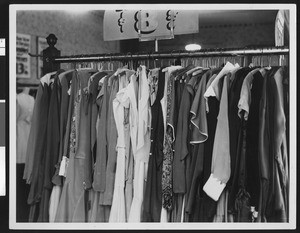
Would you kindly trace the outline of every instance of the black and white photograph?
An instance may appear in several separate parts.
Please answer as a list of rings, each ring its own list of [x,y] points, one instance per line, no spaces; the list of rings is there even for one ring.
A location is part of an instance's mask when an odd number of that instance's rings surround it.
[[[102,4],[9,4],[9,29],[7,65],[6,118],[7,139],[3,154],[6,160],[0,177],[9,181],[4,190],[8,204],[8,226],[10,230],[243,230],[295,230],[297,226],[297,198],[296,105],[297,101],[296,26],[296,4],[145,4]]]

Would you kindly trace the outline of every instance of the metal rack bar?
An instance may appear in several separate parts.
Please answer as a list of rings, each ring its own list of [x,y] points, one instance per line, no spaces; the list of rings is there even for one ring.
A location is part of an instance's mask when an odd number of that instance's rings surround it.
[[[289,48],[285,46],[280,47],[274,47],[252,48],[225,49],[209,49],[198,51],[191,52],[183,51],[161,52],[146,53],[132,54],[131,53],[125,54],[99,54],[81,55],[65,56],[57,57],[53,58],[53,62],[58,63],[82,62],[103,61],[115,61],[134,60],[141,59],[139,60],[160,59],[185,58],[190,57],[218,57],[229,56],[264,55],[283,55],[289,53]]]

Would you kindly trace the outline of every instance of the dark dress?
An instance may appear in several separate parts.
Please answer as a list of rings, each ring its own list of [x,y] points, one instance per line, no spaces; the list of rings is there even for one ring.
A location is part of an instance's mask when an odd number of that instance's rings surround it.
[[[258,222],[267,222],[266,213],[266,209],[269,196],[272,188],[270,184],[273,180],[270,180],[270,174],[272,174],[272,170],[270,162],[270,125],[269,118],[270,110],[269,112],[268,89],[269,77],[272,76],[273,70],[271,70],[264,75],[264,79],[262,91],[262,97],[260,102],[259,113],[259,136],[258,140],[259,150],[259,158],[260,180],[260,191],[258,213]]]
[[[47,130],[46,153],[44,161],[44,175],[40,181],[43,185],[43,187],[40,210],[39,215],[38,222],[49,222],[49,202],[52,189],[52,183],[51,179],[54,174],[55,170],[55,165],[57,162],[59,150],[60,140],[60,126],[59,122],[60,114],[60,110],[59,105],[60,107],[61,92],[61,88],[58,76],[56,77],[53,84],[48,116]]]
[[[212,154],[214,142],[218,114],[219,112],[219,101],[214,97],[208,97],[208,102],[209,112],[206,113],[207,123],[208,137],[205,143],[204,147],[203,170],[203,178],[200,185],[196,199],[195,207],[194,220],[192,221],[207,222],[212,222],[216,212],[217,202],[208,196],[203,190],[204,185],[207,181],[211,173]],[[211,72],[207,79],[207,83],[214,74],[218,74],[222,68],[217,68],[207,72]]]
[[[175,148],[173,164],[173,190],[175,194],[174,197],[176,203],[174,213],[174,221],[178,222],[181,221],[181,214],[184,201],[184,195],[187,194],[188,187],[190,184],[189,179],[189,174],[188,174],[191,161],[190,153],[192,148],[189,142],[190,134],[189,130],[190,114],[190,108],[192,103],[194,92],[193,88],[194,78],[189,84],[191,76],[184,74],[184,87],[182,93],[180,105],[178,115],[176,131]]]
[[[191,143],[193,142],[195,144],[193,153],[192,158],[192,164],[190,173],[191,183],[190,187],[189,196],[187,200],[187,204],[185,208],[186,213],[189,215],[188,218],[189,221],[194,221],[194,216],[196,197],[198,195],[198,191],[201,179],[203,176],[203,170],[204,148],[204,144],[207,139],[207,125],[205,103],[204,94],[206,87],[206,83],[207,77],[210,73],[209,71],[205,74],[201,73],[200,77],[197,79],[201,79],[190,111],[194,114],[191,120],[192,124],[191,125]]]
[[[44,119],[38,121],[37,124],[38,124],[37,129],[38,129],[37,134],[35,148],[33,168],[32,174],[32,178],[29,195],[27,201],[30,206],[31,204],[29,218],[29,222],[36,222],[39,214],[39,203],[41,199],[42,191],[42,186],[40,182],[40,179],[43,174],[44,170],[43,169],[46,150],[46,141],[47,127],[48,115],[49,105],[51,94],[51,87],[46,83],[44,83],[42,96],[38,119]]]
[[[96,154],[96,140],[97,134],[96,129],[96,125],[98,114],[98,109],[99,109],[96,102],[98,94],[98,88],[99,80],[105,76],[107,74],[104,72],[99,72],[93,76],[93,79],[90,84],[89,89],[89,102],[92,106],[91,123],[91,148],[93,156],[93,163],[95,162]]]
[[[259,170],[258,157],[258,143],[259,127],[258,129],[259,121],[259,103],[262,95],[263,77],[259,71],[253,74],[254,77],[252,82],[251,95],[251,104],[249,108],[249,112],[246,129],[247,130],[246,143],[246,171],[247,175],[246,180],[246,189],[249,193],[251,198],[250,199],[250,205],[255,207],[257,211],[258,209],[260,186]]]
[[[104,192],[105,190],[105,180],[106,176],[105,174],[106,170],[107,156],[107,139],[106,135],[107,127],[107,118],[108,102],[109,98],[110,90],[108,87],[108,79],[110,78],[106,77],[104,81],[103,86],[100,92],[99,96],[96,101],[99,107],[99,129],[97,132],[97,139],[96,146],[97,150],[95,159],[96,161],[94,168],[93,183],[93,188],[95,191]]]
[[[59,122],[60,128],[60,133],[59,138],[60,136],[59,152],[55,167],[56,169],[55,173],[52,178],[52,183],[56,185],[62,185],[62,178],[59,174],[60,163],[62,159],[64,148],[64,140],[66,132],[68,118],[68,114],[69,104],[70,97],[68,93],[69,87],[70,89],[71,82],[70,82],[73,76],[74,71],[71,71],[66,74],[62,77],[60,82],[61,88],[60,112],[60,118]]]
[[[243,134],[242,129],[242,120],[238,114],[238,103],[240,98],[240,94],[243,82],[248,73],[250,72],[251,68],[247,67],[240,69],[236,72],[230,87],[228,99],[228,117],[229,129],[230,145],[231,171],[230,178],[227,184],[227,187],[229,191],[228,209],[233,212],[235,198],[239,189],[238,184],[239,179],[238,178],[239,174],[240,156],[239,143],[243,143],[242,134]]]
[[[266,88],[267,105],[266,118],[267,126],[266,130],[269,137],[269,143],[270,144],[264,145],[269,147],[268,163],[269,165],[269,181],[268,192],[266,195],[266,207],[265,214],[267,222],[274,222],[274,213],[275,199],[274,194],[275,196],[275,186],[274,188],[276,175],[275,174],[275,166],[274,145],[273,146],[274,140],[274,91],[272,86],[272,81],[274,81],[273,75],[274,75],[276,71],[275,68],[268,72],[266,83],[267,81]]]
[[[151,107],[151,143],[149,160],[148,169],[147,180],[144,198],[143,209],[143,217],[142,221],[147,222],[160,222],[161,211],[162,207],[162,172],[163,150],[164,130],[164,126],[162,109],[161,102],[160,102],[164,95],[164,90],[165,80],[164,73],[160,70],[159,74],[157,95],[155,101]]]
[[[173,145],[174,151],[172,169],[173,180],[172,181],[173,193],[174,193],[172,201],[173,205],[173,207],[171,215],[172,222],[179,222],[180,220],[182,209],[183,195],[185,194],[181,193],[176,193],[174,187],[174,168],[175,150],[176,152],[175,145],[176,139],[178,135],[177,133],[178,119],[180,111],[180,106],[184,88],[185,87],[185,83],[182,79],[182,75],[186,72],[186,68],[182,68],[178,72],[174,72],[175,79],[174,88],[175,93],[175,97],[172,103],[171,104],[171,117],[172,121],[171,125],[173,126],[175,132]]]

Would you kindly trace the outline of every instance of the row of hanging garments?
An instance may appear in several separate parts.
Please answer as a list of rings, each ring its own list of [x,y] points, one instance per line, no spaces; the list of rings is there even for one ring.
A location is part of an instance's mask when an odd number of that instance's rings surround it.
[[[215,68],[206,68],[190,64],[185,66],[172,66],[150,69],[143,65],[134,70],[123,67],[113,71],[98,70],[93,68],[61,70],[47,74],[41,78],[34,107],[23,178],[31,185],[27,202],[30,206],[29,222],[50,222],[288,222],[288,195],[289,171],[287,147],[288,103],[288,73],[286,67],[244,67],[228,62],[222,66]]]

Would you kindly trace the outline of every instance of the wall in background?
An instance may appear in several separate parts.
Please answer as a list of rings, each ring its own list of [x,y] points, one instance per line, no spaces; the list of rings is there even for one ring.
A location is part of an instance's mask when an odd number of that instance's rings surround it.
[[[138,42],[138,40],[111,41],[103,42],[103,13],[94,11],[87,13],[60,11],[19,11],[17,14],[17,32],[31,35],[31,53],[37,54],[37,37],[47,37],[49,33],[54,33],[58,39],[56,47],[61,50],[62,55],[105,53],[129,52],[133,53],[138,52],[154,52],[154,41],[144,42]],[[184,50],[186,43],[197,42],[204,48],[227,48],[253,46],[274,46],[274,25],[273,14],[264,13],[267,18],[259,18],[259,20],[245,20],[245,15],[240,15],[232,20],[222,20],[223,15],[217,16],[212,16],[203,23],[203,19],[200,21],[204,24],[199,24],[199,33],[195,34],[181,35],[176,35],[174,40],[159,40],[159,51]],[[31,58],[31,73],[32,78],[29,80],[21,80],[24,82],[33,81],[38,82],[37,67],[37,58]]]
[[[195,34],[179,35],[175,35],[175,39],[169,40],[163,40],[159,41],[159,51],[184,50],[186,44],[195,42],[201,45],[203,49],[210,48],[242,48],[248,46],[275,46],[275,41],[274,30],[275,26],[274,23],[256,23],[254,24],[235,24],[219,25],[207,26],[199,27],[199,33]],[[135,40],[136,46],[133,41],[126,42],[132,47],[138,47],[138,51],[143,51],[145,52],[154,51],[154,41],[144,42],[139,42]],[[126,48],[127,46],[125,41],[121,43],[121,50],[127,53]]]
[[[27,34],[31,35],[31,53],[36,54],[37,52],[37,37],[42,37],[46,38],[50,33],[54,33],[58,39],[56,46],[61,51],[61,55],[89,54],[100,53],[116,53],[120,51],[120,46],[118,41],[106,42],[103,41],[103,13],[87,12],[84,13],[68,11],[17,11],[17,33]],[[31,58],[31,72],[32,76],[30,80],[20,80],[23,82],[38,82],[37,71],[37,58]]]

